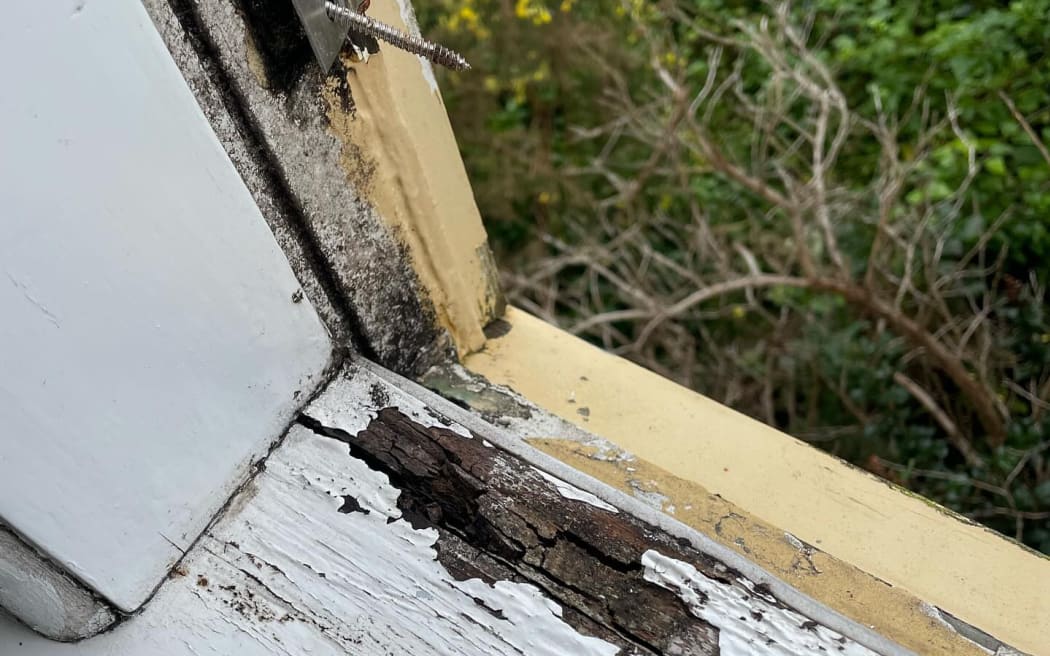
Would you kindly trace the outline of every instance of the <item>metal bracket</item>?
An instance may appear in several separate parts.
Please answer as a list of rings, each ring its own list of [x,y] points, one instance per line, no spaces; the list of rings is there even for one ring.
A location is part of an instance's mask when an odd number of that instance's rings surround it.
[[[327,73],[341,49],[346,39],[347,28],[329,18],[326,6],[326,0],[291,0],[302,22],[312,49],[323,72]]]

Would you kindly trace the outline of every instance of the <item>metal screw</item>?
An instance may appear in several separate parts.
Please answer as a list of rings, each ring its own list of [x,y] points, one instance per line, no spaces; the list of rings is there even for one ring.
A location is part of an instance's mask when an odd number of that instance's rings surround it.
[[[419,36],[407,34],[389,25],[346,7],[341,6],[329,0],[325,4],[326,13],[331,20],[338,23],[344,27],[386,42],[398,48],[423,57],[435,63],[454,70],[470,70],[470,66],[463,56],[441,45],[429,41]]]

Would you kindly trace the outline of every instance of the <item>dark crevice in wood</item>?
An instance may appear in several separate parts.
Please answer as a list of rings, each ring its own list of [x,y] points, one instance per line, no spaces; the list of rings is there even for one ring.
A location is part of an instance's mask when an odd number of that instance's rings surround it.
[[[563,618],[579,632],[618,644],[622,654],[718,654],[718,629],[693,616],[676,594],[645,581],[641,557],[649,549],[690,563],[713,578],[728,582],[734,573],[686,544],[626,513],[615,513],[564,496],[532,466],[497,448],[485,447],[481,438],[469,439],[444,428],[421,426],[395,408],[385,408],[357,435],[302,415],[299,422],[316,433],[346,443],[352,456],[387,475],[392,485],[401,491],[397,504],[404,518],[417,528],[433,528],[438,531],[437,558],[456,579],[478,578],[489,583],[501,580],[532,583],[563,607]]]

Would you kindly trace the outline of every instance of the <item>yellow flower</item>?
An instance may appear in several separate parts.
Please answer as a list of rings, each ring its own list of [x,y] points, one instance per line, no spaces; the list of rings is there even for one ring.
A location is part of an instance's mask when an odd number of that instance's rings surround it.
[[[735,305],[731,311],[732,317],[736,319],[743,319],[746,315],[746,311],[744,307],[740,305]]]
[[[542,191],[538,196],[538,202],[543,205],[546,205],[550,203],[552,199],[552,197],[550,193],[546,191]]]
[[[552,22],[552,17],[551,12],[544,6],[532,0],[517,0],[515,7],[515,14],[519,19],[526,20],[530,20],[536,25],[542,25]]]

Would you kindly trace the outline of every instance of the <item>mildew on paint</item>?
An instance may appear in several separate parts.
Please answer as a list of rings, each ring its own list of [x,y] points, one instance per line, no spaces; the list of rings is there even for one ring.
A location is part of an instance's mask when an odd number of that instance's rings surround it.
[[[441,97],[437,90],[430,63],[421,58],[387,46],[364,64],[344,55],[341,60],[342,70],[330,75],[322,92],[331,134],[342,143],[341,167],[351,181],[365,168],[373,173],[371,186],[360,188],[362,196],[405,248],[420,284],[433,307],[436,323],[447,331],[461,356],[484,346],[484,326],[501,314],[505,306],[487,238]],[[409,0],[371,4],[370,15],[415,34],[418,30]],[[353,95],[353,112],[347,112],[345,98]]]
[[[430,368],[422,377],[423,384],[446,397],[465,404],[488,422],[507,429],[530,443],[555,438],[565,440],[586,451],[591,459],[615,463],[625,472],[638,471],[630,465],[636,460],[634,456],[610,442],[585,431],[541,409],[509,388],[493,384],[457,363],[443,363]],[[652,507],[667,512],[673,507],[666,496],[659,492],[659,484],[654,480],[640,474],[627,479],[632,496]]]
[[[330,298],[340,319],[348,324],[357,348],[391,368],[408,373],[419,371],[444,355],[451,345],[446,329],[440,325],[434,304],[413,265],[414,254],[370,201],[368,159],[343,138],[340,121],[349,122],[357,114],[345,71],[337,66],[327,78],[309,61],[300,68],[289,65],[289,71],[273,70],[253,40],[254,34],[236,4],[227,0],[170,0],[182,31],[188,35],[195,54],[209,72],[208,85],[216,89],[250,146],[249,153],[265,174],[267,184],[273,182],[282,213],[293,221],[301,247],[289,250],[294,258],[303,250],[322,285],[307,290],[312,298],[318,290]],[[288,50],[300,53],[305,42],[290,23],[281,35],[288,38]],[[256,5],[262,22],[269,10],[253,0],[242,0]],[[287,77],[280,86],[272,77],[278,73]],[[265,206],[271,199],[256,194],[260,206]],[[325,85],[336,80],[335,91]],[[192,70],[192,62],[185,62],[185,70]]]

